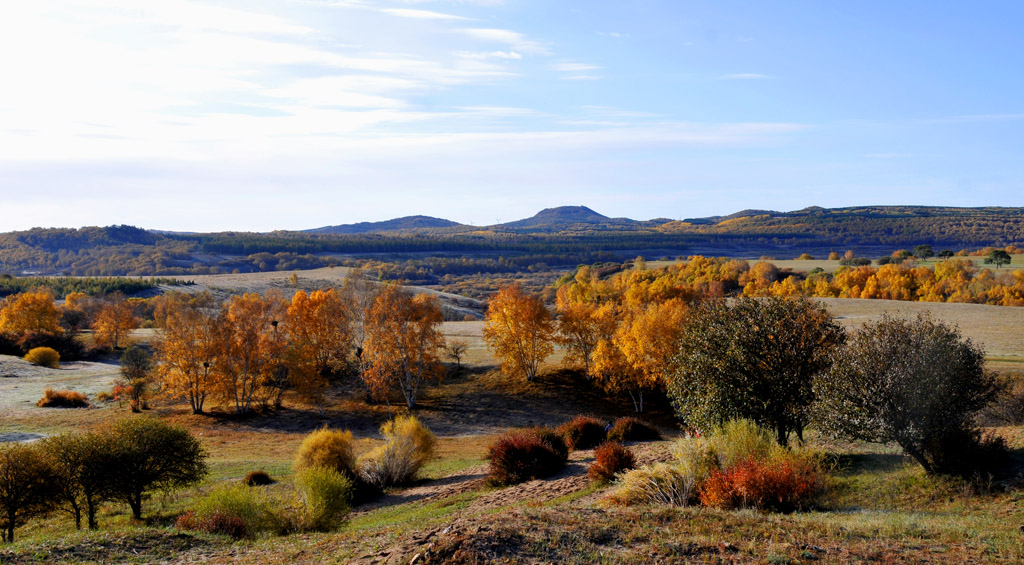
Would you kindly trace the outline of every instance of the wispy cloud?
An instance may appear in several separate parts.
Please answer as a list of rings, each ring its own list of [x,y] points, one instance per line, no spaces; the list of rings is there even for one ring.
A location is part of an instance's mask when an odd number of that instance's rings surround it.
[[[531,54],[542,55],[547,55],[551,53],[548,47],[542,43],[538,41],[527,39],[525,35],[519,32],[505,29],[485,28],[468,28],[457,30],[457,32],[482,41],[506,44],[515,51]]]
[[[428,10],[412,9],[392,8],[390,9],[381,9],[382,12],[397,16],[406,18],[430,20],[442,20],[447,21],[470,20],[471,18],[449,14]]]
[[[458,57],[469,59],[481,60],[492,59],[519,60],[523,58],[521,54],[514,51],[488,51],[483,52],[467,51],[458,51],[453,54]]]
[[[616,39],[627,39],[631,36],[629,33],[611,32],[597,32],[599,35]]]

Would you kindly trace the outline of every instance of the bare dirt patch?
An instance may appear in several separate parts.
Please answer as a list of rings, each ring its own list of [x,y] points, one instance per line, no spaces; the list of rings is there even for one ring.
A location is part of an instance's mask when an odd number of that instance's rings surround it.
[[[62,363],[59,369],[52,369],[33,365],[17,357],[0,355],[0,413],[10,416],[13,411],[32,410],[40,410],[35,405],[47,388],[72,390],[92,396],[102,391],[109,391],[119,373],[119,366],[113,363],[79,362]]]

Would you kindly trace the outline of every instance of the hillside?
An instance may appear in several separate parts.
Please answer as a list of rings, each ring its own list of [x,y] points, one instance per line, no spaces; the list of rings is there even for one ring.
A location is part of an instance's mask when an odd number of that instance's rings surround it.
[[[416,215],[375,222],[364,222],[323,227],[303,231],[307,233],[322,234],[354,234],[375,233],[392,231],[424,230],[454,227],[462,225],[456,222],[440,218],[420,215]]]
[[[748,210],[731,215],[678,221],[638,221],[604,216],[584,206],[549,208],[528,219],[478,229],[437,218],[420,216],[300,232],[184,234],[152,232],[128,226],[36,229],[0,234],[0,273],[22,274],[117,275],[177,275],[309,269],[368,260],[407,262],[405,270],[398,274],[406,280],[429,281],[448,274],[494,273],[557,268],[601,261],[620,261],[641,255],[651,258],[697,255],[754,258],[762,256],[789,258],[806,252],[816,256],[850,249],[863,256],[874,257],[928,243],[938,251],[1013,245],[1024,246],[1024,208],[954,208],[911,206],[874,206],[828,209],[813,207],[791,212]],[[333,228],[348,230],[353,233],[322,233]]]

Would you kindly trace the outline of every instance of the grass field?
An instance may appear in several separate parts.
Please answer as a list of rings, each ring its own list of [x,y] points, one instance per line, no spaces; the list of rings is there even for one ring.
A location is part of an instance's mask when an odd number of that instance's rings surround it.
[[[611,506],[603,500],[608,488],[590,486],[585,474],[593,452],[577,452],[565,471],[550,479],[499,489],[484,485],[486,446],[508,427],[559,424],[578,412],[613,418],[633,411],[627,398],[609,398],[578,375],[562,370],[555,355],[534,384],[510,380],[499,372],[481,337],[482,322],[445,322],[443,332],[470,345],[461,370],[425,392],[415,414],[439,435],[437,457],[425,467],[422,482],[358,509],[340,531],[233,542],[224,537],[178,531],[171,526],[175,517],[215,485],[237,481],[251,470],[264,469],[286,485],[291,479],[291,460],[304,435],[324,425],[353,430],[360,454],[380,443],[376,428],[394,412],[403,410],[396,396],[391,406],[366,404],[358,390],[342,387],[333,391],[325,417],[291,398],[282,412],[239,419],[215,410],[210,416],[192,416],[181,403],[157,402],[150,415],[189,427],[210,453],[211,474],[200,487],[157,497],[147,503],[148,525],[130,523],[122,506],[109,503],[100,515],[101,532],[75,532],[65,516],[56,516],[19,529],[17,543],[0,547],[0,562],[74,561],[131,562],[170,561],[336,563],[409,562],[418,554],[440,563],[461,556],[468,560],[517,562],[626,563],[686,561],[772,563],[821,562],[1018,562],[1024,559],[1024,538],[1018,529],[1024,522],[1024,491],[1017,482],[977,483],[929,477],[890,446],[835,442],[811,434],[810,444],[836,455],[835,483],[826,502],[816,511],[782,515],[689,508]],[[57,370],[35,368],[15,358],[0,357],[0,434],[46,434],[85,428],[131,414],[113,403],[79,411],[35,408],[44,387],[73,388],[92,393],[106,388],[116,375],[115,365],[74,363]],[[934,304],[863,300],[821,299],[842,324],[853,327],[889,312],[902,316],[928,311],[936,318],[958,324],[963,334],[985,347],[993,369],[1013,374],[1024,360],[1023,309],[964,304]],[[666,401],[654,400],[647,417],[661,427],[668,440],[635,446],[644,461],[666,459],[678,430]],[[1022,469],[1024,436],[1019,428],[1000,428],[1015,448],[1017,465]]]

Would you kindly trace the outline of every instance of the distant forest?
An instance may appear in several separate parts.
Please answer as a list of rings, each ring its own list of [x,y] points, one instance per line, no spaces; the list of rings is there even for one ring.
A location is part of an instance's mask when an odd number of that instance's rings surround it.
[[[549,212],[543,223],[523,221],[483,228],[464,226],[392,230],[375,233],[335,234],[301,232],[180,234],[153,232],[130,226],[88,227],[79,229],[43,228],[0,234],[0,273],[15,275],[50,275],[95,276],[131,275],[162,276],[307,269],[370,260],[404,262],[424,282],[449,274],[500,273],[536,270],[627,259],[640,255],[651,258],[703,255],[791,258],[803,253],[826,254],[830,251],[854,250],[858,256],[878,256],[922,244],[955,251],[966,248],[1024,246],[1024,208],[861,207],[834,209],[810,208],[794,212],[747,211],[723,217],[638,222],[607,218],[595,213],[580,222],[578,214],[563,218]]]

